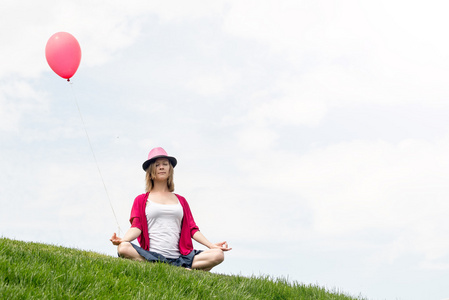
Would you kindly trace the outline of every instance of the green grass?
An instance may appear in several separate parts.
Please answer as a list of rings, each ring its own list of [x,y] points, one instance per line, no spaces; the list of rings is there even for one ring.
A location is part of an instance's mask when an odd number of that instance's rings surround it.
[[[303,285],[295,282],[291,283],[284,279],[275,279],[268,277],[250,277],[222,275],[199,271],[189,271],[181,268],[159,263],[141,263],[91,252],[51,245],[11,240],[4,238],[0,238],[0,299],[124,299],[249,299],[361,299],[348,296],[338,292],[332,292],[317,286]]]

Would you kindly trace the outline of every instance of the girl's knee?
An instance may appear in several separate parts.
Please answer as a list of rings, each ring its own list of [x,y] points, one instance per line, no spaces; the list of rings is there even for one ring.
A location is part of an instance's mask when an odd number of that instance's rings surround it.
[[[130,253],[130,248],[133,248],[131,244],[132,243],[127,242],[123,242],[119,244],[117,249],[118,253],[121,257],[128,257]]]
[[[224,260],[224,252],[222,250],[218,249],[214,249],[213,258],[214,261],[218,264],[223,262]]]

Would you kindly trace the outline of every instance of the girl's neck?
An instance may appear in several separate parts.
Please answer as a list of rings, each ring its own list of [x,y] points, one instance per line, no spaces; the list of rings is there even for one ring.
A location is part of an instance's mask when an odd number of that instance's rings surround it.
[[[153,187],[151,191],[153,193],[165,193],[170,192],[168,188],[167,183],[166,181],[153,181]]]

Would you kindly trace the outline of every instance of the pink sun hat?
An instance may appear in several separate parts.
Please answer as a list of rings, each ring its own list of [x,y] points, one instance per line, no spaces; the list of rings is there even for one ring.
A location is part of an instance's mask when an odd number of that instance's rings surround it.
[[[168,156],[167,152],[162,148],[160,147],[156,147],[151,150],[148,155],[148,159],[144,162],[142,166],[144,171],[149,167],[149,165],[157,159],[160,158],[167,158],[170,162],[171,163],[173,168],[176,166],[177,162],[176,158],[174,157]]]

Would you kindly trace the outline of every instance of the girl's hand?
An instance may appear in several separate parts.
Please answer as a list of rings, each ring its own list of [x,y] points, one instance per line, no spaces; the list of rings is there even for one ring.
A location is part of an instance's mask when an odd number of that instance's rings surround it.
[[[112,243],[113,244],[117,246],[121,244],[123,241],[123,239],[117,236],[116,233],[114,233],[110,240]]]
[[[223,251],[228,251],[233,249],[231,248],[229,248],[227,243],[225,240],[224,242],[212,244],[210,247],[210,249],[219,249]]]

